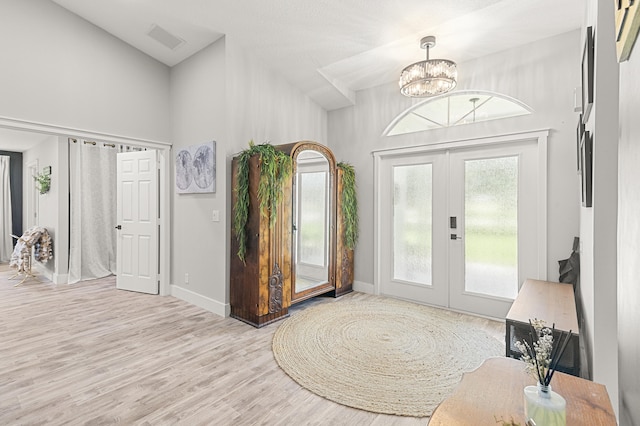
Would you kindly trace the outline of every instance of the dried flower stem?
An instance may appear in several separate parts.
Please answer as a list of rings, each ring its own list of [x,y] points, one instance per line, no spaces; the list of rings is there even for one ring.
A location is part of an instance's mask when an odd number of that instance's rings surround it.
[[[568,333],[563,331],[559,332],[558,344],[554,345],[553,337],[556,333],[555,324],[550,328],[544,326],[544,321],[535,319],[530,321],[529,341],[525,340],[516,342],[516,348],[523,354],[521,359],[527,363],[527,369],[537,380],[543,386],[549,386],[550,382],[565,351],[571,337],[571,329]]]

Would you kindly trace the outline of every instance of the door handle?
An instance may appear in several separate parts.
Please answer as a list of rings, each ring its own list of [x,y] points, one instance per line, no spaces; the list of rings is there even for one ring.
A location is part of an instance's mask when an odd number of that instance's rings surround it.
[[[456,240],[460,239],[461,241],[462,237],[457,235],[458,234],[450,234],[450,239],[452,240]]]
[[[120,230],[122,229],[122,226],[121,225],[117,225],[116,227],[115,225],[115,229]]]

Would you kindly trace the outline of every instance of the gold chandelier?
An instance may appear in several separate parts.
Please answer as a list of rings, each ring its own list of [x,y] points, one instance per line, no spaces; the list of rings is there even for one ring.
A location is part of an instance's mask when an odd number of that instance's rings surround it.
[[[426,97],[433,96],[448,92],[456,86],[457,74],[457,66],[455,62],[444,59],[429,59],[429,49],[435,46],[435,36],[428,36],[421,39],[420,44],[421,48],[426,49],[426,60],[414,63],[404,68],[401,74],[399,82],[400,92],[407,97]]]

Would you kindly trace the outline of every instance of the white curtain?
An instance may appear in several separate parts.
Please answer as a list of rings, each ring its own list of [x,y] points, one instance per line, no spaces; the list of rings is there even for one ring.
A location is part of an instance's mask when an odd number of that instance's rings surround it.
[[[0,195],[1,207],[0,230],[0,262],[4,262],[9,261],[13,250],[12,237],[11,238],[12,227],[12,223],[10,179],[10,156],[0,156]]]
[[[116,273],[116,159],[117,149],[108,144],[69,140],[70,186],[70,242],[69,265],[69,283],[104,277]]]

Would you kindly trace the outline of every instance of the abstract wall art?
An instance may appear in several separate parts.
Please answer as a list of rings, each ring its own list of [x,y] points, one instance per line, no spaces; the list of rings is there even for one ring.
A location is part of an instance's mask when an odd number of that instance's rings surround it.
[[[180,194],[193,193],[214,193],[216,188],[216,141],[180,148],[176,154],[175,171],[175,176],[176,192]]]

